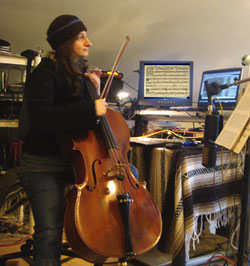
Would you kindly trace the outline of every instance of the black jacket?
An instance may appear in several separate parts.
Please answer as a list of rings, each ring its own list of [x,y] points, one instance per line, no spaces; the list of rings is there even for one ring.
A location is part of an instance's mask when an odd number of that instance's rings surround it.
[[[37,155],[53,155],[60,154],[60,150],[56,138],[57,134],[63,131],[73,131],[78,129],[82,129],[86,130],[95,128],[97,119],[95,111],[94,101],[89,100],[86,91],[86,85],[83,83],[83,93],[79,96],[73,96],[75,88],[68,83],[62,73],[56,70],[55,62],[47,58],[43,58],[41,62],[32,73],[26,88],[26,95],[28,115],[30,126],[29,130],[25,139],[24,148],[25,152]]]

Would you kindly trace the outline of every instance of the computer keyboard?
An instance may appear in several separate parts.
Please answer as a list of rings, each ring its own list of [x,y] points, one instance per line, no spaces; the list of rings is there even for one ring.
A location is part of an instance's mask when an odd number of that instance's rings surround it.
[[[184,139],[180,139],[176,138],[172,139],[154,138],[142,137],[131,137],[129,142],[136,143],[147,145],[163,144],[166,143],[178,143],[182,144],[186,141]]]

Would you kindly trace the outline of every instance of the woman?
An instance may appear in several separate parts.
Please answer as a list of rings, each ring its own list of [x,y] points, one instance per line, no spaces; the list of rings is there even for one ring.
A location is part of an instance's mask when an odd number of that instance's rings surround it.
[[[35,223],[33,265],[45,266],[54,265],[60,265],[60,259],[65,201],[64,196],[64,191],[66,184],[74,182],[72,168],[64,162],[60,149],[57,143],[56,136],[59,132],[78,129],[85,130],[94,129],[98,118],[106,114],[107,104],[104,99],[90,100],[86,88],[83,76],[87,76],[93,84],[93,89],[100,90],[100,80],[96,73],[88,73],[84,58],[88,56],[89,48],[93,45],[87,37],[87,29],[80,19],[72,15],[61,15],[52,21],[47,32],[47,39],[54,51],[41,61],[31,75],[26,90],[26,96],[30,128],[24,142],[24,151],[22,163],[22,169],[26,169],[20,178],[23,183],[29,197],[33,213]]]

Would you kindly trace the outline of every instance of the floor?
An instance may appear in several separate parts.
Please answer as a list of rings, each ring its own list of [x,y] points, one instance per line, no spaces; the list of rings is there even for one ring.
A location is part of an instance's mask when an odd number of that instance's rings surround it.
[[[20,251],[21,246],[26,243],[25,238],[29,237],[30,227],[29,217],[21,217],[22,223],[18,222],[11,222],[12,217],[7,217],[6,221],[0,218],[0,256],[2,255]],[[200,243],[196,244],[195,251],[191,247],[190,254],[191,259],[187,264],[187,266],[204,265],[215,254],[221,253],[225,254],[225,250],[227,250],[228,239],[224,237],[212,234],[204,230],[200,238]],[[128,262],[128,266],[160,266],[171,265],[171,256],[168,254],[160,252],[156,248],[151,251],[140,256],[137,256],[135,260]],[[92,266],[93,264],[83,260],[83,259],[62,256],[61,260],[63,266]],[[23,258],[7,260],[5,266],[26,266],[30,264],[32,258],[28,257],[24,260]],[[238,262],[236,257],[237,251],[228,248],[230,258],[234,263]],[[212,260],[209,266],[224,265],[224,260]],[[5,265],[0,262],[0,266]],[[117,264],[108,264],[111,266]],[[248,266],[245,262],[244,266]],[[232,265],[229,262],[228,265]],[[20,216],[18,220],[20,221]]]
[[[191,251],[190,255],[193,257],[187,265],[188,266],[201,265],[205,265],[205,264],[213,254],[218,253],[222,250],[225,251],[227,243],[227,239],[220,237],[215,237],[209,233],[205,233],[202,237],[199,245],[196,245],[196,251]],[[155,249],[145,254],[137,257],[136,256],[136,260],[128,262],[128,266],[144,266],[142,265],[156,266],[171,265],[171,256],[167,254],[159,252],[157,249]],[[20,239],[21,235],[18,235],[6,233],[0,233],[0,255],[16,252],[20,251],[20,248],[23,243],[17,244]],[[92,266],[93,264],[78,258],[74,258],[63,256],[61,260],[63,266]],[[23,258],[15,259],[8,260],[5,265],[8,266],[28,266],[32,258],[28,257],[24,260]],[[224,265],[224,261],[220,260],[213,260],[210,265]],[[232,256],[229,258],[236,264],[236,257]],[[108,264],[111,266],[117,264]],[[233,264],[228,263],[229,266]],[[16,245],[12,244],[16,243]],[[1,266],[3,265],[0,263]]]

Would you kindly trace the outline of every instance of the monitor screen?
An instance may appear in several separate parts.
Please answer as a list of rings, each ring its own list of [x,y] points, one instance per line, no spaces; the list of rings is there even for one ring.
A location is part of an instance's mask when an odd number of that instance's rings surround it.
[[[193,61],[140,61],[139,79],[138,102],[139,106],[146,106],[167,108],[175,106],[192,106],[193,76]]]
[[[242,72],[242,68],[230,68],[228,69],[220,69],[214,70],[204,71],[202,75],[200,90],[198,102],[198,107],[207,107],[208,103],[208,100],[206,88],[204,83],[207,79],[210,83],[215,82],[220,85],[231,84],[235,82],[236,80],[240,80],[241,78]],[[223,109],[229,109],[227,110],[234,109],[235,107],[237,102],[237,98],[239,89],[239,85],[235,85],[222,90],[221,91],[221,92],[213,97],[214,99],[213,101],[216,106],[219,107],[219,104],[217,98],[216,100],[217,97],[222,105]]]

